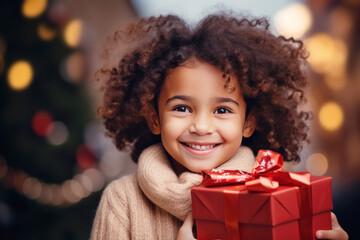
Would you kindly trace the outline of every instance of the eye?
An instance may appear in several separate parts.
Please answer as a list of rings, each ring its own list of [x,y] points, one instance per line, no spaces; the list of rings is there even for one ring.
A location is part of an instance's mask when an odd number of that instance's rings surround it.
[[[191,112],[189,108],[187,106],[181,105],[179,106],[177,106],[173,108],[173,111],[182,112],[186,112],[187,113]]]
[[[228,108],[224,107],[220,107],[216,109],[214,113],[217,114],[223,114],[232,113],[232,111]]]

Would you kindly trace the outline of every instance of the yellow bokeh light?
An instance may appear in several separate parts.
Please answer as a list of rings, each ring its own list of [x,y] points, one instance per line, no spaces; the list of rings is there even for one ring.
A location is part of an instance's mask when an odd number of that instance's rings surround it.
[[[319,120],[322,127],[327,130],[332,131],[336,130],[342,125],[344,116],[343,117],[343,112],[341,108],[338,103],[332,102],[328,102],[322,106],[319,112]]]
[[[38,34],[41,39],[45,41],[49,41],[53,39],[56,35],[56,31],[50,28],[44,24],[40,24],[38,27],[37,32],[38,30]]]
[[[75,19],[75,20],[70,21],[67,25],[64,31],[64,39],[66,44],[71,47],[76,47],[78,46],[81,39],[82,33],[82,22],[79,20]]]
[[[328,169],[328,161],[324,154],[318,153],[314,153],[316,154],[312,154],[306,161],[306,168],[312,175],[321,176],[319,175],[324,175]]]
[[[13,63],[8,72],[7,78],[9,86],[14,90],[22,90],[28,87],[32,81],[33,77],[33,71],[32,67],[29,62],[22,60]]]
[[[310,11],[306,5],[299,3],[294,3],[281,10],[275,15],[274,19],[275,27],[278,33],[288,38],[290,37],[299,38],[303,36],[310,28],[312,24],[312,17]]]
[[[346,61],[347,63],[348,50],[346,44],[339,40],[334,39],[330,36],[323,33],[319,33],[309,38],[304,41],[306,46],[310,53],[308,60],[307,60],[312,68],[317,72],[338,77],[339,73],[343,73],[345,71]]]
[[[39,16],[43,13],[46,8],[47,4],[47,0],[24,0],[23,4],[22,5],[22,12],[25,17],[30,18],[35,18]]]

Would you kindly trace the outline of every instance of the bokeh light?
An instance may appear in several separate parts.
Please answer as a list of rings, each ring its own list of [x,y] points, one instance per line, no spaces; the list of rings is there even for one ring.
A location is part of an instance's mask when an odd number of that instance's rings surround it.
[[[79,146],[76,151],[76,157],[77,163],[81,168],[85,169],[95,167],[96,163],[96,156],[94,152],[90,147],[85,144],[84,144],[80,146]]]
[[[74,178],[74,180],[78,181],[81,185],[83,189],[83,197],[86,197],[90,195],[93,190],[93,186],[92,182],[90,178],[83,174],[77,174]]]
[[[90,169],[85,170],[83,174],[92,181],[92,192],[95,192],[101,190],[105,184],[105,179],[103,175],[98,169],[94,168],[90,168]]]
[[[39,198],[42,192],[42,185],[39,180],[35,179],[37,178],[29,177],[24,181],[23,188],[24,195],[31,199],[35,199]]]
[[[24,0],[22,6],[22,13],[25,17],[30,18],[35,18],[39,16],[43,13],[46,8],[47,4],[47,0]]]
[[[71,47],[77,47],[79,44],[81,39],[82,33],[82,29],[83,25],[81,21],[77,19],[70,21],[65,28],[64,33],[64,39],[66,44]]]
[[[65,62],[65,78],[72,82],[78,83],[79,81],[83,79],[84,75],[84,59],[83,54],[79,52],[75,52],[68,57]]]
[[[322,127],[327,130],[332,131],[339,129],[343,122],[343,117],[344,119],[342,108],[337,103],[333,102],[327,102],[320,108],[319,115],[319,120]]]
[[[70,187],[74,195],[76,196],[80,199],[84,198],[86,194],[84,189],[81,183],[76,180],[72,179],[74,180],[71,180],[71,182]]]
[[[293,3],[278,12],[274,17],[275,28],[279,34],[284,36],[287,38],[291,37],[298,38],[302,37],[310,28],[312,24],[312,17],[310,11],[306,5],[299,3]]]
[[[86,125],[84,131],[84,135],[85,143],[88,145],[97,152],[101,152],[103,151],[110,146],[114,146],[110,142],[111,140],[105,136],[105,130],[104,126],[101,122],[97,121],[92,121]]]
[[[129,161],[129,156],[126,154],[115,149],[105,152],[105,154],[101,157],[99,167],[100,169],[108,179],[112,179],[118,176],[124,169],[127,161]]]
[[[53,39],[56,35],[56,31],[45,24],[43,22],[41,25],[40,23],[37,29],[38,34],[40,38],[44,41],[49,41]]]
[[[8,72],[7,78],[9,86],[14,90],[22,90],[28,87],[32,81],[33,77],[33,70],[31,65],[28,61],[22,60],[21,60],[12,64]]]
[[[348,51],[347,47],[345,43],[339,40],[332,38],[329,34],[319,33],[310,37],[304,41],[306,46],[310,53],[309,59],[307,59],[310,65],[315,71],[319,73],[331,75],[337,77],[341,77],[345,72],[345,68],[347,61]]]
[[[79,185],[78,183],[73,180],[68,180],[64,182],[61,187],[62,193],[63,195],[65,200],[70,203],[75,203],[82,199],[81,198],[81,197],[74,193],[74,188],[76,189],[76,187],[74,187],[74,183],[75,184]]]
[[[40,136],[45,136],[49,135],[52,131],[53,127],[53,119],[51,115],[48,112],[44,111],[38,111],[34,116],[32,120],[32,128],[35,133]]]
[[[51,123],[51,130],[47,135],[47,139],[51,145],[60,145],[67,141],[67,140],[69,136],[68,129],[64,123],[60,121],[56,121]]]
[[[319,176],[324,175],[328,169],[328,161],[324,154],[318,153],[314,153],[316,154],[312,154],[306,161],[306,168],[312,175]]]

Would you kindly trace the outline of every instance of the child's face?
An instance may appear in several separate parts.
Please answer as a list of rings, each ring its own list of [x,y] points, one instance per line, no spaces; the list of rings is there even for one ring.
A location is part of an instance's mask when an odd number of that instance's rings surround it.
[[[195,60],[189,60],[188,63],[173,70],[169,73],[165,81],[159,96],[158,104],[159,114],[158,124],[153,131],[155,134],[160,132],[163,145],[168,153],[179,163],[190,171],[199,172],[203,169],[211,169],[220,165],[230,159],[236,152],[241,144],[243,136],[248,137],[252,134],[253,130],[249,124],[245,124],[245,117],[246,105],[241,93],[239,85],[233,76],[228,87],[235,87],[235,91],[230,91],[224,88],[225,81],[222,77],[223,73],[215,67],[209,64]]]

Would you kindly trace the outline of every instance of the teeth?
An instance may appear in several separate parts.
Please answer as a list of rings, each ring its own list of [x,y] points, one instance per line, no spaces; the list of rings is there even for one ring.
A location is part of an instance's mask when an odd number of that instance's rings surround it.
[[[198,150],[202,151],[210,149],[215,147],[216,145],[217,144],[211,145],[202,145],[190,144],[186,144],[188,147]]]

